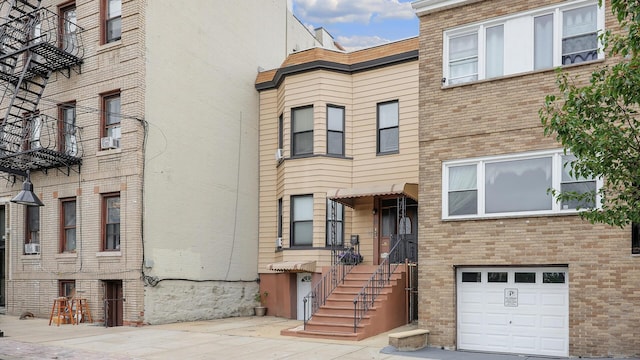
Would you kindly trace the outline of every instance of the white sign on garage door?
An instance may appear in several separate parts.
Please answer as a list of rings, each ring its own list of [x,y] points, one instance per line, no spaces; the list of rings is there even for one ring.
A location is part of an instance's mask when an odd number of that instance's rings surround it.
[[[458,349],[554,356],[568,356],[568,267],[519,268],[504,267],[492,267],[488,268],[457,268],[457,306],[458,310],[457,323]]]

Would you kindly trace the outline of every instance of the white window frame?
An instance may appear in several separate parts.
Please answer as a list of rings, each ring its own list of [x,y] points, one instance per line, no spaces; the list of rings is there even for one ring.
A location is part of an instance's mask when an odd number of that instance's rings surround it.
[[[530,19],[530,26],[531,46],[534,46],[534,18],[543,15],[553,14],[553,67],[562,67],[562,38],[563,20],[562,12],[592,5],[598,5],[596,0],[575,0],[556,5],[550,6],[497,18],[481,22],[469,24],[443,31],[443,81],[442,86],[468,84],[487,79],[486,74],[486,28],[507,24],[509,20]],[[450,84],[449,61],[449,39],[474,33],[478,34],[478,80]],[[530,70],[510,72],[507,67],[510,60],[508,52],[504,51],[504,61],[503,76],[512,75],[523,72],[534,71],[534,49],[531,48]],[[603,1],[603,5],[597,8],[597,28],[599,35],[605,28],[605,6]],[[598,60],[604,59],[601,41],[598,39]],[[505,34],[509,30],[505,25],[504,30]],[[548,69],[538,69],[537,71]],[[492,77],[495,79],[500,77]]]
[[[562,209],[562,203],[553,198],[551,210],[521,211],[516,212],[490,213],[485,213],[485,165],[489,163],[518,160],[526,160],[540,158],[552,158],[552,188],[560,192],[563,170],[562,157],[566,153],[561,149],[550,150],[486,157],[447,161],[443,162],[442,169],[442,220],[510,217],[519,217],[545,215],[570,214],[576,214],[583,210],[569,209]],[[449,215],[448,200],[449,202],[449,168],[463,165],[476,165],[477,214],[463,215]],[[603,185],[603,178],[595,178],[597,192]],[[596,207],[601,208],[601,198],[598,194],[596,197]]]

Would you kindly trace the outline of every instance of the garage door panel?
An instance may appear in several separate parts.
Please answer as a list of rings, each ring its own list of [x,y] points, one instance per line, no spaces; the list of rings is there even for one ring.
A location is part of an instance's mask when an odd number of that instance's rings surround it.
[[[480,282],[464,283],[458,277],[458,348],[471,350],[544,355],[549,356],[568,356],[568,282],[558,283],[543,282],[543,272],[558,271],[568,274],[567,268],[500,268],[467,268],[464,270],[478,272],[482,274]],[[515,272],[535,272],[536,283],[515,283]],[[508,272],[508,283],[488,282],[488,272],[499,272]]]

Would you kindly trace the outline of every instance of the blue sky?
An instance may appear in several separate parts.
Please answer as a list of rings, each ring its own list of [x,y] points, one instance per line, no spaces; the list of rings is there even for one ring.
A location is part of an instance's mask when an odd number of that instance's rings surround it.
[[[323,26],[334,38],[339,43],[349,51],[381,44],[411,37],[418,35],[419,25],[417,17],[411,6],[411,0],[288,0],[290,8],[294,14],[303,24],[311,29]]]

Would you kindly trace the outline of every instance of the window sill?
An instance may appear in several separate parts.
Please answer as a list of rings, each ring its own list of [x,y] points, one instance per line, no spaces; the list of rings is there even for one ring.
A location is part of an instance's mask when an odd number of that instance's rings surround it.
[[[96,50],[97,53],[105,52],[110,50],[114,48],[118,48],[122,46],[122,39],[120,39],[115,41],[103,44],[100,44]]]
[[[578,211],[565,211],[561,212],[537,213],[528,214],[520,213],[514,214],[496,215],[470,216],[450,218],[440,218],[444,222],[467,221],[497,220],[505,219],[522,218],[531,218],[548,217],[571,216],[578,216],[580,212]]]
[[[117,149],[99,150],[96,154],[97,157],[104,156],[112,155],[116,154],[120,154],[122,151],[122,149],[121,148],[115,148]]]
[[[37,254],[22,254],[21,257],[22,260],[40,260],[41,256],[41,254],[39,253]]]
[[[59,253],[55,255],[55,258],[58,259],[64,259],[73,258],[77,258],[78,256],[77,252],[66,252],[62,253]]]
[[[120,257],[122,256],[121,251],[104,251],[96,253],[96,257]]]
[[[530,71],[507,75],[467,82],[458,84],[448,85],[442,85],[440,90],[445,90],[467,86],[480,84],[487,83],[495,81],[499,81],[522,77],[530,75],[543,73],[547,72],[551,72],[555,73],[558,68],[562,69],[563,71],[578,67],[596,64],[605,62],[604,58],[599,59],[568,65],[537,70]]]

